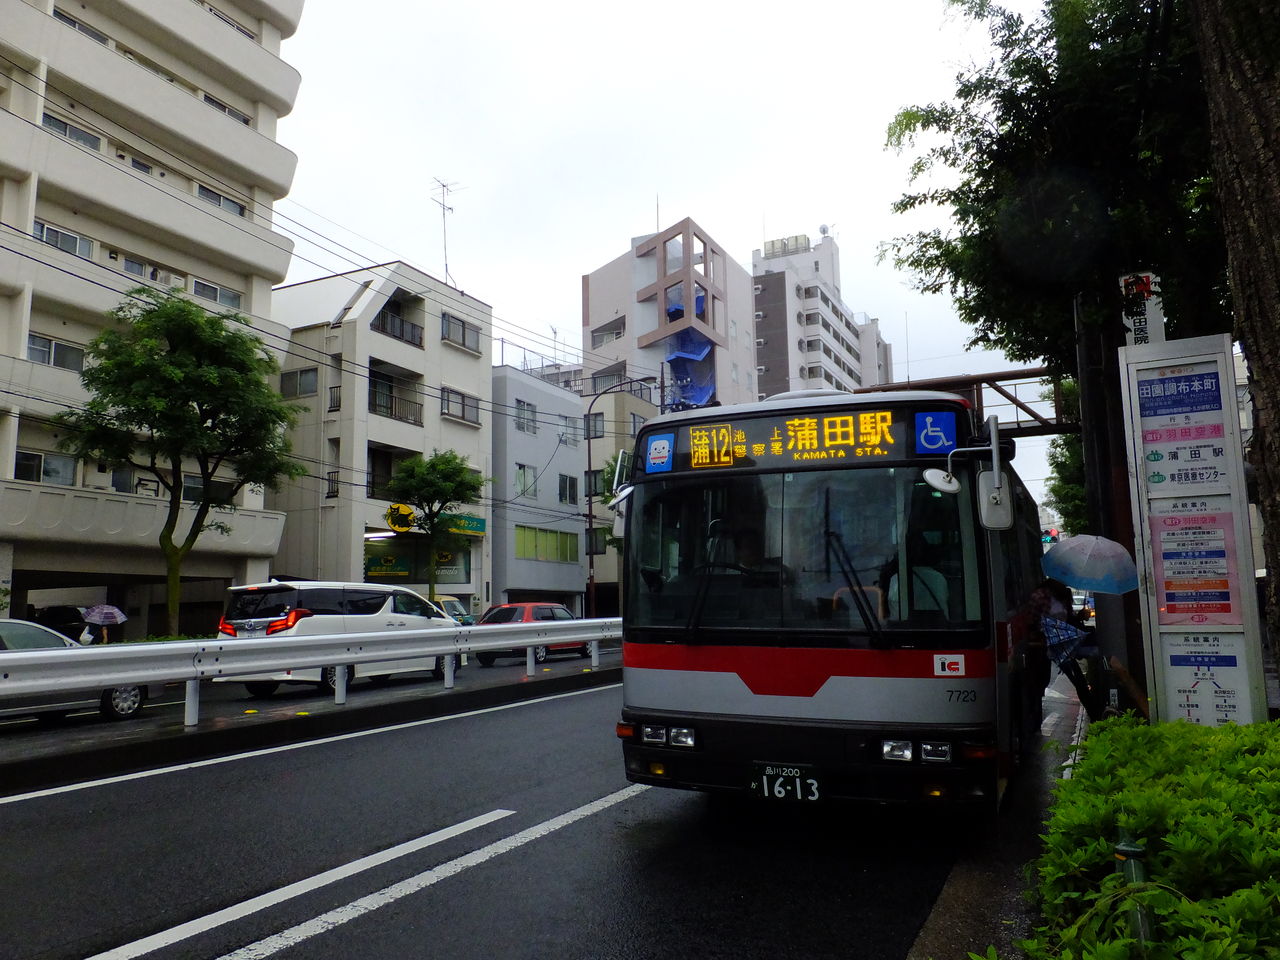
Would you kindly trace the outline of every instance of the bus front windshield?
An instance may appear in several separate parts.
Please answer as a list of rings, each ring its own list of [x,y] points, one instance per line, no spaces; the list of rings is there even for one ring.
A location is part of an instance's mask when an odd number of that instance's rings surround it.
[[[831,643],[862,645],[914,645],[935,631],[973,630],[980,622],[982,605],[975,538],[977,531],[966,486],[959,495],[942,494],[925,484],[919,468],[898,466],[736,475],[684,477],[638,483],[632,497],[627,543],[627,621],[637,628],[680,628],[690,640],[720,630],[779,633],[790,630]]]

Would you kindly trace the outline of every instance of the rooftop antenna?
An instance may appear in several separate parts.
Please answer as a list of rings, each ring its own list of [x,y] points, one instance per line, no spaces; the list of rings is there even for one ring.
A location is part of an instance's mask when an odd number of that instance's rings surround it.
[[[449,270],[447,252],[447,214],[453,212],[453,208],[446,203],[449,192],[457,185],[453,183],[447,183],[437,177],[432,177],[438,185],[436,189],[441,197],[432,199],[441,207],[442,223],[442,244],[444,263],[444,278],[448,284],[454,285]]]

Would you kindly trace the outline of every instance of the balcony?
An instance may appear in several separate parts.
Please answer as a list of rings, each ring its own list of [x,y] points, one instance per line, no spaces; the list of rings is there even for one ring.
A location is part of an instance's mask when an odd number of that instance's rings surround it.
[[[137,548],[158,551],[158,535],[164,524],[169,505],[167,497],[118,493],[113,491],[11,480],[0,482],[0,525],[6,540],[81,547]],[[193,554],[272,558],[277,553],[285,519],[284,513],[255,509],[239,509],[233,512],[214,512],[209,518],[227,524],[227,533],[207,529],[197,542]],[[181,508],[185,523],[194,512],[194,505],[185,502]]]
[[[403,422],[419,426],[423,425],[423,403],[408,400],[374,389],[370,389],[368,402],[369,412]]]
[[[393,311],[383,309],[376,314],[371,324],[371,329],[416,347],[423,348],[424,344],[424,326],[405,319]]]

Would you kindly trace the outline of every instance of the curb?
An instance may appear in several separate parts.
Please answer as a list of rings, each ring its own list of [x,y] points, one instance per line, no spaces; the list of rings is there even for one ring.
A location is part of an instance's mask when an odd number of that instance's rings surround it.
[[[13,761],[0,765],[5,787],[0,795],[5,796],[247,751],[284,745],[478,709],[509,704],[570,691],[620,683],[623,669],[619,666],[580,673],[381,704],[353,705],[300,718],[269,719],[243,726],[215,729],[209,720],[190,731],[182,726],[180,718],[144,741],[87,748]]]

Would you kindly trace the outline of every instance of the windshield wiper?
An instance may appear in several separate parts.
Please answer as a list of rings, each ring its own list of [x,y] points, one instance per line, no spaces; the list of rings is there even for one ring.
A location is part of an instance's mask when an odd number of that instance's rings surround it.
[[[710,522],[706,554],[708,558],[707,562],[695,568],[699,575],[693,600],[685,627],[686,633],[691,634],[700,622],[711,580],[710,573],[714,568],[728,566],[716,560],[720,542],[718,527],[721,521],[717,519]]]
[[[826,547],[828,560],[833,552],[849,589],[853,603],[863,621],[873,647],[884,648],[888,647],[876,612],[872,610],[861,581],[844,544],[842,536],[830,528],[830,494],[828,490],[824,505],[824,520]]]

